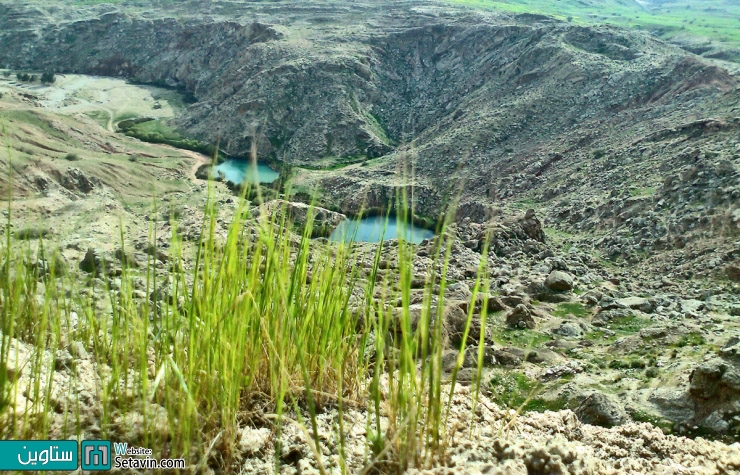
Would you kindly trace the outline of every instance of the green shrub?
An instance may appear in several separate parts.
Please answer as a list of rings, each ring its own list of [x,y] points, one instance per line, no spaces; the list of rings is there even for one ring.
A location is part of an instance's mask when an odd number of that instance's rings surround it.
[[[69,153],[63,158],[68,161],[78,161],[82,159],[75,153]]]
[[[16,239],[23,240],[33,240],[43,238],[49,235],[50,231],[45,228],[30,227],[28,228],[21,229],[15,232]]]
[[[51,72],[46,72],[41,75],[40,80],[42,83],[47,84],[53,84],[56,80],[56,78],[55,73]]]
[[[688,346],[702,346],[706,344],[706,341],[703,335],[699,332],[692,332],[685,335],[681,336],[677,343],[670,345],[675,348],[680,348]]]
[[[525,374],[518,372],[502,372],[496,374],[489,380],[487,388],[491,398],[495,402],[500,406],[509,408],[524,412],[532,411],[543,412],[548,410],[557,411],[563,409],[567,402],[561,398],[553,400],[545,399],[538,397],[542,390],[542,385],[538,382],[529,378]]]

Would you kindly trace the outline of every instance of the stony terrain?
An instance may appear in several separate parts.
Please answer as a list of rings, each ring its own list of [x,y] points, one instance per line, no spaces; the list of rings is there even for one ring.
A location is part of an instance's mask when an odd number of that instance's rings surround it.
[[[260,157],[292,173],[298,197],[317,192],[320,205],[348,214],[392,204],[395,191],[410,190],[418,217],[434,219],[450,205],[456,212],[444,315],[449,346],[444,359],[453,366],[479,262],[484,258],[491,283],[487,326],[469,335],[471,345],[483,333],[487,346],[480,420],[476,442],[450,447],[450,458],[429,473],[447,473],[474,463],[482,473],[722,473],[740,471],[739,447],[701,438],[720,439],[732,445],[740,436],[740,81],[737,66],[701,57],[644,33],[610,27],[584,27],[539,16],[480,13],[430,2],[211,2],[206,15],[199,1],[144,7],[137,5],[53,6],[0,1],[0,64],[12,69],[105,75],[178,89],[195,100],[170,123],[188,136],[219,145],[229,153],[246,156],[254,145]],[[193,238],[199,231],[205,183],[193,175],[203,157],[170,148],[145,144],[106,130],[109,121],[77,115],[74,110],[54,110],[32,90],[0,79],[0,118],[7,128],[2,136],[14,153],[13,213],[29,226],[14,231],[31,239],[51,235],[60,240],[64,262],[93,288],[119,283],[88,272],[104,257],[115,263],[119,219],[137,246],[131,256],[143,264],[153,251],[146,246],[151,226],[160,238],[158,265],[166,268],[170,214],[182,217],[181,234]],[[273,447],[257,432],[243,429],[244,473],[257,473]],[[493,441],[508,409],[524,408],[509,443]],[[381,278],[394,281],[399,262],[394,242],[384,243]],[[433,241],[417,247],[413,264],[419,276],[430,272]],[[226,186],[216,186],[224,219],[217,224],[223,233],[236,203]],[[464,394],[475,377],[474,360],[468,357],[458,377]],[[313,466],[304,443],[291,458],[296,472]],[[369,269],[377,244],[361,244],[356,256]],[[419,310],[424,282],[415,283],[411,311]],[[342,217],[327,211],[322,216],[330,226]],[[150,209],[153,194],[161,200],[160,211]],[[137,110],[137,115],[168,117],[157,112]],[[325,449],[330,466],[337,446]],[[7,172],[2,172],[3,197],[7,195]],[[68,353],[78,358],[84,353],[71,345]],[[552,460],[547,469],[529,466]],[[153,298],[140,290],[137,299]],[[61,362],[57,372],[71,371]]]

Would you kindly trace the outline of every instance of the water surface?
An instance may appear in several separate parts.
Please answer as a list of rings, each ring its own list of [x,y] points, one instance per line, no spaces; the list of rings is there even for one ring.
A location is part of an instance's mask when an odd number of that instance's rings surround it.
[[[411,224],[399,225],[400,224],[394,216],[387,218],[384,216],[372,216],[359,219],[349,219],[344,221],[334,230],[329,239],[336,242],[380,242],[384,240],[396,239],[402,236],[402,232],[405,240],[417,244],[426,239],[431,239],[434,235],[434,231]]]
[[[216,166],[216,174],[223,174],[225,179],[234,183],[240,184],[248,181],[254,183],[262,183],[267,184],[272,183],[278,179],[279,173],[268,166],[260,163],[253,165],[249,160],[229,159]]]

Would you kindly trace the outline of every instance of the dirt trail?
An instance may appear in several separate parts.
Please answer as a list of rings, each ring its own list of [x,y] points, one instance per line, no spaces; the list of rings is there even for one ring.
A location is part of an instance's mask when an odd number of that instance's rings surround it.
[[[186,156],[192,157],[195,161],[188,173],[188,178],[194,181],[198,181],[198,178],[196,176],[197,170],[202,166],[209,163],[211,160],[210,158],[202,154],[192,151],[181,149],[174,149]]]
[[[107,123],[106,128],[109,132],[115,132],[113,128],[113,126],[114,112],[109,109],[106,108],[101,106],[96,106],[97,108],[98,109],[107,113],[109,118]]]

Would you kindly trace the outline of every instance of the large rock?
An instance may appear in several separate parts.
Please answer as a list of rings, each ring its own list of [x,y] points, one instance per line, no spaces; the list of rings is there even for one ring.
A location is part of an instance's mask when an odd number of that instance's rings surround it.
[[[578,339],[583,338],[584,334],[584,330],[581,325],[576,322],[565,321],[558,327],[553,330],[552,333],[566,338],[571,338]]]
[[[110,257],[106,252],[100,249],[92,248],[89,247],[82,261],[80,261],[79,267],[82,271],[93,274],[98,274],[107,273],[111,266],[112,259]]]
[[[721,434],[727,433],[730,428],[739,426],[735,417],[740,411],[740,367],[733,349],[738,343],[735,339],[731,339],[721,352],[722,357],[703,362],[691,373],[688,394],[694,404],[695,412],[692,424],[710,432]]]
[[[540,220],[536,217],[534,209],[528,209],[520,223],[522,229],[527,236],[528,237],[538,242],[545,242],[545,235]]]
[[[671,421],[681,423],[689,421],[693,418],[695,403],[684,389],[678,389],[666,387],[658,387],[651,391],[648,397],[648,402],[655,406],[661,415]]]
[[[565,272],[554,270],[549,275],[545,281],[545,285],[548,289],[559,292],[572,290],[573,286],[573,277]]]
[[[624,424],[628,421],[628,417],[621,405],[611,398],[604,394],[599,392],[593,392],[585,396],[575,412],[580,421],[587,424],[596,425],[604,427],[612,427]]]
[[[740,337],[731,337],[728,341],[723,347],[720,351],[720,355],[724,358],[730,361],[734,362],[734,364],[740,365]]]
[[[460,301],[460,302],[451,301],[445,306],[443,314],[445,327],[449,336],[449,342],[454,348],[458,348],[462,344],[466,325],[467,325],[467,312],[463,309],[467,306],[467,302]],[[465,345],[477,345],[480,341],[482,328],[480,315],[473,314],[471,320]],[[487,331],[484,337],[484,341],[493,341]]]
[[[487,301],[487,311],[489,314],[501,311],[507,308],[502,299],[497,296],[493,295],[489,295]],[[478,293],[476,296],[475,308],[479,311],[481,310],[485,299],[484,293]]]
[[[506,325],[513,328],[522,328],[535,329],[536,324],[527,306],[523,304],[519,304],[506,315]]]
[[[557,303],[567,302],[571,300],[571,295],[565,292],[551,290],[546,284],[545,281],[539,280],[535,280],[528,285],[526,289],[527,293],[533,298],[542,302]]]
[[[628,308],[635,310],[639,310],[645,313],[652,313],[655,307],[651,301],[647,299],[640,297],[633,296],[615,300],[620,306]]]
[[[690,376],[689,394],[699,403],[715,405],[725,403],[734,403],[740,401],[740,367],[729,360],[725,358],[714,358],[701,364],[694,370]]]
[[[731,264],[726,267],[726,271],[727,277],[731,280],[736,282],[740,282],[740,265],[736,264]]]
[[[100,183],[96,177],[89,178],[80,170],[76,168],[69,168],[66,173],[59,178],[60,184],[69,191],[77,191],[88,194]]]

